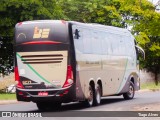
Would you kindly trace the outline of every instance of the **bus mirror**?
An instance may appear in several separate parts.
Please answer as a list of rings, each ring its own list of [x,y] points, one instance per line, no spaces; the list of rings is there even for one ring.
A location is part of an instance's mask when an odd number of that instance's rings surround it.
[[[144,61],[145,59],[145,51],[140,47],[136,45],[135,47],[136,47],[139,53],[141,53],[141,56],[142,54]]]
[[[80,31],[77,29],[76,28],[74,35],[74,39],[79,39],[80,35],[79,34]]]

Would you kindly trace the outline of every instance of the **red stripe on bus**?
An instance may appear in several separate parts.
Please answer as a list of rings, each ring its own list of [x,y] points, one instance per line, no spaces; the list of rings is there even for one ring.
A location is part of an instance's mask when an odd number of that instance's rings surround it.
[[[31,41],[33,42],[29,42],[21,43],[25,45],[32,44],[58,44],[62,42],[49,41]]]

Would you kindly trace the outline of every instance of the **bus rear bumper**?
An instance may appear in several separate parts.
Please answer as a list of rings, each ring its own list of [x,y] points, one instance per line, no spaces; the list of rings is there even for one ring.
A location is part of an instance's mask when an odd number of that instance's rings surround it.
[[[68,102],[73,101],[74,96],[73,98],[74,93],[73,95],[72,91],[73,87],[71,86],[72,87],[68,87],[64,89],[65,88],[59,89],[35,89],[37,90],[33,89],[22,89],[16,88],[16,92],[17,100],[20,101],[31,102],[29,101],[36,102],[50,101],[55,102],[53,101],[57,102],[55,101],[62,102]]]

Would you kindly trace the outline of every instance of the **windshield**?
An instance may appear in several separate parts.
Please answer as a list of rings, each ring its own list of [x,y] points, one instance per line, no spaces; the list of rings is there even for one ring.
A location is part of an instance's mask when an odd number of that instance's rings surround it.
[[[30,42],[35,41],[33,42],[40,41],[53,41],[58,42],[67,43],[68,36],[68,32],[67,25],[60,22],[33,22],[31,23],[27,22],[23,22],[25,23],[20,23],[16,25],[16,30],[15,35],[16,43],[19,44],[27,42]]]

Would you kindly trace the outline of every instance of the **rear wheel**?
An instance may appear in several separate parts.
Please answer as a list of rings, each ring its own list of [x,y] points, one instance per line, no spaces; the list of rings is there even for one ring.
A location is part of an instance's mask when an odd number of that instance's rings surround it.
[[[45,110],[49,110],[50,109],[46,103],[42,102],[38,102],[36,103],[38,108],[38,109],[42,111]]]
[[[135,98],[134,97],[135,92],[134,85],[131,81],[130,83],[129,87],[129,91],[128,92],[123,94],[124,99],[127,100]]]
[[[95,105],[99,105],[101,102],[101,88],[99,84],[98,84],[95,91]]]
[[[92,86],[90,85],[89,84],[88,96],[87,101],[86,99],[85,104],[89,107],[93,106],[94,100],[94,91]]]
[[[56,103],[52,102],[38,102],[36,103],[38,108],[38,109],[42,111],[47,110],[45,111],[52,110],[56,110],[60,108],[61,107],[61,103],[57,102]]]

